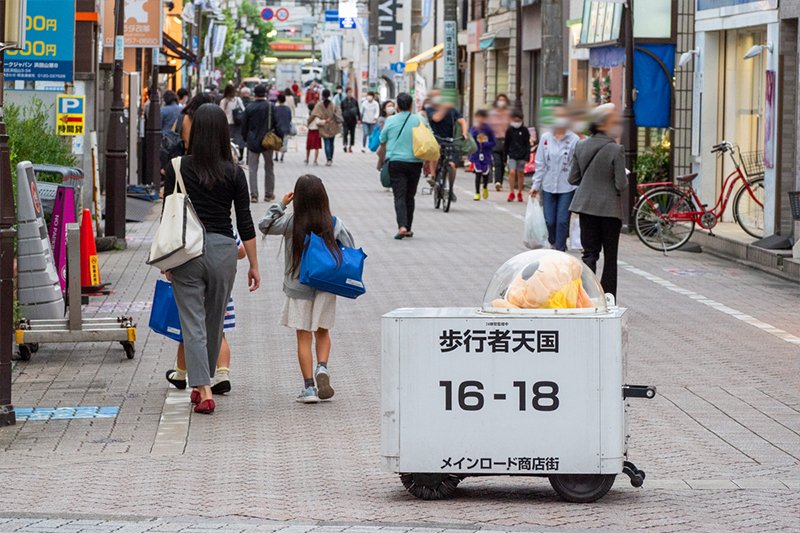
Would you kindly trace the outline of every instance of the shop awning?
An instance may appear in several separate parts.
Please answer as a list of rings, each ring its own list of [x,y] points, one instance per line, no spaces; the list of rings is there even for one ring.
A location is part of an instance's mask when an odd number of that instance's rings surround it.
[[[166,33],[163,33],[163,43],[165,51],[171,52],[164,55],[187,61],[194,64],[198,62],[197,57],[194,53],[179,42]]]
[[[438,44],[432,48],[406,61],[405,72],[407,73],[416,72],[420,66],[438,59],[442,57],[444,45],[442,44]]]

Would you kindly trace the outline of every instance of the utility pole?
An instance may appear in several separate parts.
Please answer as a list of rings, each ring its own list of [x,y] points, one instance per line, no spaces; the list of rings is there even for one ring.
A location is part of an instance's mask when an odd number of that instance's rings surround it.
[[[158,82],[159,67],[158,62],[159,48],[152,48],[151,82],[149,92],[150,96],[148,114],[146,118],[145,159],[145,183],[152,183],[157,194],[160,189],[161,185],[161,170],[160,159],[161,133],[162,125],[160,113],[160,100]]]
[[[563,72],[564,68],[563,45],[563,25],[562,4],[561,0],[543,0],[541,9],[542,29],[542,42],[541,65],[540,71],[543,77],[543,101],[550,103],[561,100],[563,89]],[[517,14],[517,29],[518,51],[521,46],[521,36],[522,14],[520,9]],[[518,55],[517,60],[518,69],[522,58]],[[521,80],[517,80],[518,87],[521,87]]]
[[[115,26],[113,84],[113,93],[109,117],[109,123],[107,131],[106,156],[106,198],[105,235],[116,238],[117,244],[125,245],[126,230],[125,226],[126,216],[127,154],[127,138],[124,115],[123,91],[124,29],[124,0],[115,0]]]
[[[629,182],[629,187],[623,203],[623,222],[630,230],[631,214],[637,193],[636,189],[637,181],[634,171],[637,157],[637,131],[635,123],[635,116],[633,106],[635,98],[634,81],[634,39],[633,0],[628,0],[624,15],[625,55],[625,104],[622,116],[623,130],[622,142],[625,148],[625,160],[626,168],[632,173],[628,176]]]
[[[369,10],[368,31],[369,35],[368,62],[368,80],[369,90],[377,93],[378,89],[378,65],[380,28],[379,19],[379,0],[369,0]]]
[[[14,331],[13,315],[14,289],[13,279],[14,261],[14,246],[16,217],[12,182],[14,178],[11,167],[7,132],[4,120],[4,53],[0,50],[0,426],[15,425],[16,418],[11,396],[12,389],[11,366],[13,347],[12,343]],[[6,9],[6,0],[0,0],[0,43],[5,43]]]
[[[522,93],[523,95],[522,86],[522,33],[523,23],[522,0],[515,0],[516,15],[515,36],[515,54],[516,58],[515,65],[515,111],[522,112],[523,110]],[[528,118],[529,123],[532,123],[531,117]],[[545,24],[543,22],[543,32]],[[543,21],[548,19],[542,18]]]
[[[444,65],[442,81],[442,96],[447,99],[453,104],[456,105],[458,101],[458,91],[457,78],[458,74],[457,53],[457,35],[458,31],[457,14],[457,0],[444,0],[443,10],[444,46],[443,55],[444,61]]]

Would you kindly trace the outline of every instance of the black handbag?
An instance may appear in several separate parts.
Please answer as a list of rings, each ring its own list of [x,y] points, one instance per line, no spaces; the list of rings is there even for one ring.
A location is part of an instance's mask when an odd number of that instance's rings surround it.
[[[185,154],[182,136],[180,130],[177,129],[178,124],[182,124],[182,116],[179,116],[173,128],[166,132],[162,133],[162,137],[160,151],[160,160],[162,168],[166,168],[169,163],[176,157],[179,157]]]

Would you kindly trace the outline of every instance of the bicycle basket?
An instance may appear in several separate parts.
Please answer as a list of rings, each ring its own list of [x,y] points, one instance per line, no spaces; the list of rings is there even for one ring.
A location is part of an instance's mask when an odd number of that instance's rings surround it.
[[[751,152],[741,152],[740,154],[741,164],[746,175],[750,178],[763,175],[765,171],[764,162],[764,156],[763,151],[753,151]]]
[[[789,191],[788,193],[792,216],[795,221],[800,221],[800,191]]]

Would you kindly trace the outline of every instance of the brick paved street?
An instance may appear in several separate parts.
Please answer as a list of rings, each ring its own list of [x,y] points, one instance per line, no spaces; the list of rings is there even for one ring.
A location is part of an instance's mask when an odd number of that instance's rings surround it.
[[[621,247],[620,304],[630,309],[630,347],[627,382],[657,384],[659,394],[655,400],[633,402],[629,415],[631,459],[648,473],[644,488],[635,489],[621,476],[611,493],[595,504],[577,505],[560,502],[544,478],[476,478],[464,480],[454,500],[424,503],[407,494],[395,475],[381,471],[379,409],[380,315],[397,307],[479,306],[488,278],[509,257],[521,251],[523,204],[506,204],[501,193],[482,203],[471,201],[472,175],[459,178],[459,200],[448,215],[433,209],[431,196],[419,196],[414,240],[396,241],[391,195],[379,186],[373,155],[337,153],[334,167],[303,167],[300,154],[289,152],[285,164],[276,164],[278,194],[290,189],[297,175],[310,170],[324,178],[336,214],[346,222],[367,254],[367,295],[355,302],[340,300],[330,365],[337,393],[334,402],[307,407],[293,402],[299,385],[293,333],[277,325],[281,305],[282,253],[279,240],[258,241],[264,282],[260,291],[249,295],[243,275],[236,282],[237,329],[230,337],[233,353],[233,393],[219,400],[214,416],[190,416],[188,395],[168,389],[163,374],[173,363],[175,344],[148,331],[149,304],[157,272],[143,263],[157,221],[129,225],[129,249],[100,255],[103,279],[113,284],[113,296],[93,299],[86,313],[133,314],[140,324],[136,358],[128,361],[119,345],[104,343],[42,347],[29,363],[17,362],[14,374],[14,402],[17,407],[119,406],[117,418],[31,421],[0,429],[0,485],[5,489],[0,531],[256,531],[402,531],[413,530],[530,530],[798,531],[800,523],[800,286],[710,255],[676,252],[665,258],[626,236]],[[265,203],[253,206],[256,219],[264,213]]]

